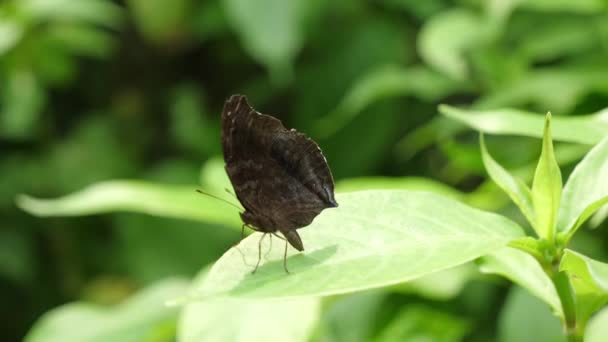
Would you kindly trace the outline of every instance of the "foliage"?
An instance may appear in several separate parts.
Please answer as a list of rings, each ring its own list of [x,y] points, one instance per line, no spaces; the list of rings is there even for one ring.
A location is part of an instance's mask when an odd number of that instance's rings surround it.
[[[0,214],[0,279],[4,318],[1,340],[206,340],[398,341],[402,340],[471,341],[542,341],[569,340],[603,341],[606,323],[606,243],[608,136],[608,8],[603,0],[565,1],[533,0],[482,1],[412,0],[343,1],[143,0],[8,0],[0,2]],[[301,232],[307,252],[289,254],[290,276],[282,272],[282,240],[263,241],[265,257],[258,274],[248,274],[257,257],[258,233],[239,241],[240,221],[236,207],[195,193],[197,187],[238,205],[223,169],[218,118],[224,100],[233,93],[245,93],[253,105],[314,138],[321,146],[334,175],[340,208],[327,210]],[[488,273],[508,278],[504,283]]]

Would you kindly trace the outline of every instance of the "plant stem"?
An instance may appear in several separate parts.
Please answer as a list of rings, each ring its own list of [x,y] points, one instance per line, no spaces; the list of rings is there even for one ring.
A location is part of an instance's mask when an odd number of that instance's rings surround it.
[[[575,300],[575,296],[568,277],[564,272],[554,271],[549,275],[554,285],[561,302],[564,315],[564,332],[569,342],[582,342],[583,338],[581,334],[579,334],[579,329],[577,329],[576,311]]]

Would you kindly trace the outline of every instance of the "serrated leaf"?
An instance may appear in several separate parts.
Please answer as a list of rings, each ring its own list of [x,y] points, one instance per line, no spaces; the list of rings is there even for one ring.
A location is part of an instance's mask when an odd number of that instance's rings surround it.
[[[576,296],[576,309],[577,325],[584,327],[590,316],[596,311],[608,303],[608,264],[600,262],[568,249],[566,249],[560,263],[560,270],[569,274],[570,281]]]
[[[283,268],[283,245],[276,242],[255,274],[250,274],[257,260],[260,234],[252,235],[230,250],[215,263],[206,281],[197,292],[198,297],[218,296],[260,298],[265,297],[283,298],[340,294],[391,285],[414,279],[433,272],[459,265],[504,246],[510,241],[523,235],[520,227],[504,217],[474,209],[456,201],[435,194],[403,191],[364,191],[338,195],[339,208],[325,210],[311,225],[299,231],[306,248],[306,253],[294,253],[290,247],[287,261],[291,274],[286,274]],[[262,245],[263,255],[269,249],[267,238]]]
[[[549,112],[546,117],[543,141],[541,154],[534,177],[532,187],[532,197],[536,223],[534,227],[539,237],[552,241],[555,236],[555,228],[557,216],[559,210],[562,188],[561,172],[555,158],[551,134],[551,115]]]
[[[549,305],[554,313],[560,317],[564,317],[560,300],[553,284],[551,280],[543,270],[538,261],[528,254],[513,248],[507,247],[480,259],[480,270],[485,273],[497,274],[505,277],[525,288],[535,296],[539,298]]]
[[[494,160],[487,150],[484,139],[483,134],[480,134],[480,142],[482,158],[486,170],[492,179],[511,199],[518,207],[527,219],[530,224],[534,227],[536,223],[535,218],[531,190],[520,180],[514,177],[498,163]]]
[[[215,199],[195,193],[196,185],[188,186],[165,185],[133,180],[117,180],[97,183],[82,190],[56,199],[40,199],[25,195],[18,195],[17,200],[17,205],[30,214],[43,217],[48,216],[77,216],[122,211],[136,212],[152,215],[195,220],[228,225],[234,227],[240,227],[240,220],[237,209]]]
[[[558,230],[570,237],[574,234],[577,229],[594,213],[608,201],[608,137],[594,147],[575,168],[571,174],[564,188],[562,199],[562,203],[558,218],[557,226]]]
[[[320,298],[302,298],[290,300],[246,300],[230,298],[231,299],[217,299],[191,303],[184,307],[178,324],[178,342],[214,341],[227,342],[303,341],[309,341],[320,315]],[[198,288],[204,281],[207,273],[203,271],[192,283],[192,288]],[[238,323],[238,329],[234,325]]]
[[[446,105],[439,105],[439,113],[463,123],[481,132],[492,134],[508,135],[512,134],[539,138],[543,137],[544,117],[540,114],[505,108],[493,110],[465,110]],[[603,110],[593,114],[568,117],[552,117],[551,122],[552,138],[555,140],[593,145],[602,140],[608,133],[608,110]]]
[[[189,282],[182,279],[166,279],[147,288],[138,293],[123,303],[114,307],[107,307],[79,302],[68,304],[54,309],[46,313],[36,322],[25,338],[25,342],[68,341],[81,341],[94,342],[117,341],[125,342],[149,340],[162,341],[172,341],[175,334],[174,326],[178,315],[178,308],[167,308],[164,303],[168,300],[187,289]]]

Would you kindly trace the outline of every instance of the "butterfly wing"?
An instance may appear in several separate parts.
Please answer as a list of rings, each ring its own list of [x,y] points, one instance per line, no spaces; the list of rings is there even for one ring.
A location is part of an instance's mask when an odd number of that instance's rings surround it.
[[[226,103],[222,116],[222,141],[227,172],[238,198],[249,214],[262,231],[280,231],[285,232],[308,225],[325,208],[337,206],[334,196],[334,185],[332,176],[326,161],[317,144],[303,134],[293,130],[287,130],[278,119],[268,115],[260,114],[250,107],[244,96],[234,95]]]

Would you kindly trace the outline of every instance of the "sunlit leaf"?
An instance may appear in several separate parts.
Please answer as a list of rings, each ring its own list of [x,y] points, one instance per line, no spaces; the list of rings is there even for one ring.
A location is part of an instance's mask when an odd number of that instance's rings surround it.
[[[178,279],[166,279],[139,292],[125,302],[114,307],[105,307],[82,302],[71,303],[49,311],[36,322],[25,338],[25,342],[68,341],[80,341],[95,342],[116,341],[133,342],[146,340],[163,341],[174,341],[175,327],[179,309],[166,307],[165,302],[188,288],[189,281]]]
[[[340,180],[336,184],[336,192],[349,192],[365,190],[401,190],[424,191],[431,192],[452,198],[463,200],[464,194],[456,189],[445,184],[429,178],[415,177],[361,177],[359,178],[348,178]]]
[[[503,190],[519,208],[531,225],[535,226],[535,218],[531,190],[520,180],[514,177],[498,163],[494,160],[487,150],[484,140],[483,135],[480,135],[481,152],[484,164],[487,171],[490,176]]]
[[[50,19],[55,20],[78,21],[111,27],[117,27],[120,23],[122,19],[122,10],[118,5],[109,1],[101,0],[80,0],[75,2],[70,0],[24,0],[20,4],[25,11],[39,20],[45,20]]]
[[[497,274],[505,277],[530,291],[535,296],[539,298],[549,305],[554,313],[559,317],[563,317],[562,307],[559,297],[551,280],[543,270],[538,261],[528,254],[513,248],[507,247],[480,259],[480,270],[485,273]]]
[[[561,172],[556,160],[553,147],[551,131],[551,114],[549,113],[546,117],[541,155],[535,172],[531,192],[535,216],[534,227],[539,237],[552,241],[555,236],[555,227],[560,204],[562,189],[562,183]]]
[[[418,43],[418,51],[425,62],[438,70],[455,79],[463,80],[467,78],[469,72],[467,63],[464,55],[466,50],[474,46],[480,42],[488,32],[483,28],[484,24],[481,17],[471,11],[463,9],[453,9],[434,16],[427,21],[419,34]]]
[[[585,333],[585,341],[590,342],[604,342],[604,341],[608,335],[608,308],[604,308],[595,315],[590,319]]]
[[[604,204],[608,202],[608,137],[594,147],[575,168],[569,177],[563,191],[562,202],[558,218],[558,229],[568,236],[572,236],[579,227],[583,223]]]
[[[77,216],[122,211],[136,212],[145,214],[203,221],[213,223],[224,224],[238,228],[241,225],[237,210],[222,202],[196,193],[197,186],[183,186],[155,184],[142,181],[117,180],[98,183],[82,190],[63,197],[52,199],[40,199],[25,195],[18,196],[17,203],[21,208],[36,216]]]
[[[178,335],[178,342],[193,342],[204,341],[233,342],[300,341],[309,341],[311,335],[320,315],[320,298],[302,298],[290,300],[246,300],[230,298],[195,302],[185,306],[179,320]],[[203,272],[193,283],[193,288],[198,288],[204,281],[207,272]]]
[[[597,261],[583,255],[567,249],[562,257],[560,265],[560,271],[564,271],[568,273],[573,288],[576,296],[576,310],[577,324],[583,327],[591,315],[607,303],[608,303],[608,264]]]
[[[310,226],[300,230],[306,253],[294,253],[290,248],[287,261],[291,274],[286,274],[282,267],[283,247],[277,242],[254,275],[251,271],[257,260],[260,234],[253,234],[225,254],[212,268],[206,282],[198,290],[197,296],[262,297],[278,297],[282,298],[339,294],[390,285],[414,279],[427,274],[458,265],[495,250],[523,234],[520,227],[503,217],[474,209],[453,200],[429,193],[401,191],[364,191],[338,195],[337,199],[341,207],[325,210]],[[265,254],[269,247],[266,238],[261,246]]]
[[[441,105],[438,110],[444,115],[459,121],[481,132],[492,134],[505,134],[520,135],[541,138],[545,121],[543,115],[512,109],[502,109],[485,111],[460,109],[446,105]],[[587,144],[592,145],[597,143],[608,134],[608,110],[603,110],[592,115],[568,117],[552,117],[551,122],[552,136],[554,140]]]

